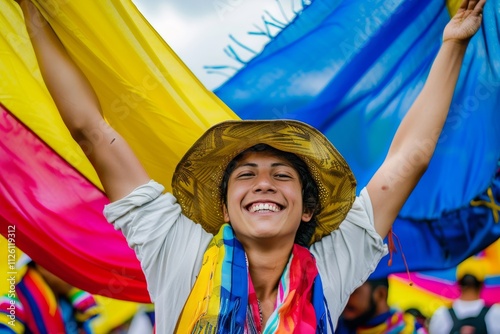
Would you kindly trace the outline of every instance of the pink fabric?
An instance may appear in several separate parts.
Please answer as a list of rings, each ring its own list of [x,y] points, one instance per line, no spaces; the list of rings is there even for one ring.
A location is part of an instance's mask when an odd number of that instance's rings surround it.
[[[459,292],[458,287],[455,282],[442,279],[432,276],[419,273],[411,273],[410,276],[411,280],[415,286],[419,287],[431,293],[453,300],[459,297]],[[500,286],[486,285],[482,292],[481,296],[487,305],[490,305],[496,303],[500,300]],[[400,280],[409,282],[407,274],[392,274],[400,279]]]
[[[80,174],[0,105],[0,169],[0,232],[6,237],[9,225],[14,225],[16,229],[15,241],[17,246],[35,261],[73,285],[89,292],[120,299],[142,302],[149,302],[145,279],[135,254],[128,246],[122,234],[114,229],[105,219],[102,213],[103,207],[108,201],[104,194]]]

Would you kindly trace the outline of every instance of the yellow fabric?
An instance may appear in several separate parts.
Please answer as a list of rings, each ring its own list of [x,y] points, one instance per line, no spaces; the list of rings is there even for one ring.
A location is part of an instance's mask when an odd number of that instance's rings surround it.
[[[473,275],[480,281],[484,281],[486,277],[486,269],[484,265],[482,260],[478,258],[473,256],[465,260],[457,266],[456,273],[456,277],[457,281],[467,274]]]
[[[0,258],[5,260],[0,262],[0,282],[6,282],[9,277],[13,275],[15,276],[15,282],[18,283],[24,275],[27,269],[26,265],[19,268],[18,261],[24,253],[17,247],[15,247],[15,242],[15,237],[11,239],[14,243],[10,242],[7,238],[0,234]],[[5,294],[10,287],[8,284],[2,284],[0,290],[0,295]]]
[[[211,242],[204,255],[203,265],[193,288],[182,312],[181,316],[177,325],[176,332],[181,333],[191,333],[196,323],[203,314],[218,314],[220,307],[220,299],[218,295],[214,298],[208,298],[212,294],[221,292],[213,287],[221,287],[221,271],[220,267],[223,262],[225,254],[224,247],[220,247],[220,244],[212,240]],[[206,298],[199,298],[204,295]]]
[[[7,314],[1,313],[0,314],[0,324],[4,324],[5,325],[16,334],[21,334],[25,333],[25,327],[22,322],[16,320],[12,320]]]
[[[481,259],[482,261],[481,265],[485,267],[487,274],[486,276],[500,276],[500,239],[499,239],[484,250],[484,255]]]
[[[388,300],[389,305],[396,308],[404,310],[411,308],[415,308],[421,311],[426,317],[430,317],[439,307],[451,305],[452,300],[423,289],[415,285],[410,286],[406,280],[402,280],[396,276],[392,275],[389,278],[389,287],[390,285]]]
[[[0,257],[5,260],[0,261],[0,282],[7,282],[9,275],[10,270],[9,265],[10,260],[9,257],[9,252],[7,239],[2,235],[0,233]],[[9,288],[8,284],[2,284],[0,287],[0,296],[6,294]],[[16,262],[18,257],[15,257]],[[15,260],[14,263],[15,265]]]
[[[133,318],[141,305],[137,303],[113,299],[101,296],[95,295],[94,296],[99,307],[99,316],[90,320],[90,326],[93,333],[109,333],[115,328],[122,325]]]
[[[127,140],[147,170],[151,177],[169,187],[174,169],[183,154],[208,127],[223,120],[239,118],[211,92],[204,87],[154,30],[129,0],[80,1],[46,0],[35,2],[52,26],[76,62],[90,80],[100,99],[105,117]],[[3,79],[0,101],[56,151],[94,183],[101,187],[94,171],[65,128],[42,81],[22,18],[22,13],[13,0],[0,0],[0,73]]]
[[[470,205],[473,206],[483,206],[489,209],[491,209],[494,220],[495,223],[499,223],[500,219],[500,214],[499,216],[500,209],[500,205],[495,202],[495,198],[493,194],[493,190],[490,186],[487,190],[487,194],[489,198],[489,200],[474,200],[470,201]]]
[[[411,334],[415,333],[415,326],[416,320],[414,316],[410,314],[406,313],[405,313],[403,317],[406,325],[402,332],[399,334],[407,334],[405,333]]]
[[[455,15],[463,0],[447,0],[446,3],[447,8],[450,15],[450,17],[453,17]]]
[[[41,76],[31,44],[27,33],[19,6],[13,0],[0,0],[0,62],[0,78],[1,76],[0,102],[8,108],[19,119],[30,128],[58,153],[65,159],[71,163],[81,172],[95,184],[100,184],[90,164],[79,147],[72,139],[68,131],[64,125],[50,96]]]

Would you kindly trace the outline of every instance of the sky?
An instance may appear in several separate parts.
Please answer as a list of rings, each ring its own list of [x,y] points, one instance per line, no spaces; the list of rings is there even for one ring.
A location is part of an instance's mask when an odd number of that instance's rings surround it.
[[[244,62],[249,60],[265,46],[270,40],[270,36],[250,34],[248,32],[264,32],[266,25],[269,30],[267,35],[274,36],[279,33],[280,28],[264,24],[264,19],[279,26],[288,23],[295,17],[295,13],[302,8],[302,1],[292,0],[132,0],[150,23],[191,70],[208,89],[212,90],[220,85],[239,68],[244,64],[224,52],[230,47],[234,50],[236,55]],[[224,66],[226,68],[206,69],[210,67]]]

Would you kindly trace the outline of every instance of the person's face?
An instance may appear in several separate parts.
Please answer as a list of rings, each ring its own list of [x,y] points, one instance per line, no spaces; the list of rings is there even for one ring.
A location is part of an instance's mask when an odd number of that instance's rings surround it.
[[[296,232],[301,221],[310,221],[312,213],[303,213],[302,188],[298,173],[286,159],[278,157],[269,152],[248,152],[241,159],[229,177],[227,191],[227,205],[223,210],[225,222],[230,222],[239,240],[244,243],[250,240],[277,240],[294,241]]]
[[[344,322],[354,328],[357,326],[363,325],[375,315],[376,311],[376,303],[373,296],[373,292],[371,287],[368,283],[364,283],[352,293],[346,306],[342,314],[342,318],[346,321]]]

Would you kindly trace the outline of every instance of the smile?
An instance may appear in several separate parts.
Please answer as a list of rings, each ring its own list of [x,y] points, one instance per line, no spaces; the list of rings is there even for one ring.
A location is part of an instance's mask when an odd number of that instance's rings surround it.
[[[281,211],[281,207],[274,203],[253,203],[255,204],[251,204],[248,208],[248,211],[253,213],[256,212],[277,212]]]

